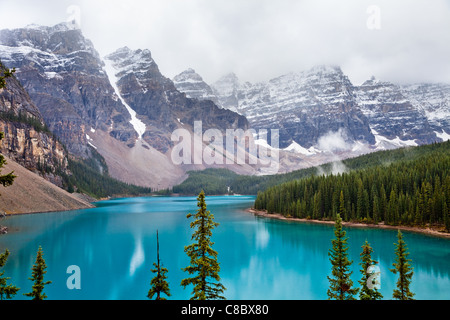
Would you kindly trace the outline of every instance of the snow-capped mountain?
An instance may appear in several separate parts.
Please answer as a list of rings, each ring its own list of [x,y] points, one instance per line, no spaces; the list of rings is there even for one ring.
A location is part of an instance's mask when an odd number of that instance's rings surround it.
[[[79,157],[91,157],[95,151],[103,156],[111,176],[130,183],[157,188],[166,188],[182,181],[189,169],[204,169],[207,165],[178,166],[172,163],[170,156],[175,144],[171,136],[177,128],[193,133],[195,121],[201,121],[203,131],[210,129],[279,129],[280,173],[336,160],[336,153],[342,158],[381,149],[429,143],[450,138],[449,119],[449,107],[450,86],[429,84],[402,86],[371,79],[356,87],[338,66],[318,66],[302,72],[294,72],[260,83],[241,82],[235,74],[228,74],[209,86],[192,68],[171,79],[162,75],[149,50],[121,48],[103,58],[99,55],[91,41],[85,38],[79,29],[65,23],[52,27],[36,26],[0,31],[0,60],[9,68],[16,68],[15,74],[50,129],[67,147],[70,154]],[[250,174],[261,173],[261,167],[246,165],[226,166],[240,173]],[[264,145],[264,141],[256,139],[255,144]]]
[[[117,98],[106,74],[103,69],[103,62],[91,42],[83,36],[79,29],[74,28],[69,24],[63,23],[52,27],[36,26],[11,30],[0,30],[0,58],[6,66],[17,70],[15,74],[39,109],[50,130],[55,133],[68,148],[71,153],[83,157],[89,157],[91,152],[86,135],[90,128],[99,129],[110,132],[115,138],[128,143],[134,140],[136,135],[129,121],[130,116],[121,102]]]
[[[231,73],[222,77],[211,86],[215,95],[216,95],[220,106],[233,111],[238,112],[239,106],[239,100],[238,96],[240,93],[242,87],[236,74]],[[239,113],[243,114],[242,112]]]
[[[216,104],[218,104],[218,100],[211,87],[204,81],[200,75],[195,72],[192,68],[190,68],[177,75],[172,79],[177,89],[182,92],[185,93],[188,98],[207,100],[211,100]]]
[[[65,23],[51,27],[35,26],[11,30],[0,30],[0,58],[8,68],[16,67],[15,76],[19,79],[42,115],[46,124],[55,135],[67,148],[71,156],[96,159],[94,153],[99,152],[104,158],[111,176],[126,182],[158,188],[165,187],[161,174],[166,174],[166,180],[170,184],[182,177],[184,173],[171,166],[166,157],[150,148],[146,149],[136,142],[139,136],[132,124],[130,113],[119,98],[104,67],[104,62],[90,41],[84,37],[81,31]],[[160,164],[155,174],[147,167],[158,166],[154,163]]]
[[[402,92],[416,108],[420,112],[425,115],[431,127],[437,132],[438,136],[444,134],[450,134],[450,84],[431,84],[424,83],[420,84],[406,85],[401,86]]]
[[[114,79],[110,80],[116,84],[121,96],[126,104],[137,113],[138,117],[147,127],[142,135],[143,139],[150,145],[164,153],[172,147],[171,135],[174,130],[179,127],[189,128],[189,130],[193,130],[194,121],[202,121],[203,129],[216,128],[220,130],[239,128],[245,129],[249,126],[247,120],[242,116],[229,110],[217,107],[212,101],[193,99],[178,91],[172,81],[161,74],[157,65],[152,58],[149,50],[132,50],[128,48],[121,48],[105,57],[106,65],[111,67],[107,74],[114,74]]]
[[[248,122],[245,117],[229,110],[217,107],[212,101],[191,99],[176,89],[172,81],[162,75],[149,50],[132,50],[125,47],[117,50],[104,58],[100,57],[91,41],[85,38],[80,30],[67,23],[63,23],[52,27],[36,26],[0,31],[0,60],[9,68],[16,68],[15,75],[21,82],[52,132],[67,146],[69,152],[76,157],[89,158],[97,151],[104,157],[110,175],[125,182],[159,189],[169,187],[182,181],[186,175],[186,167],[173,165],[170,150],[175,146],[170,136],[178,127],[193,133],[194,121],[202,121],[203,129],[216,128],[220,130],[241,128],[248,129]],[[238,169],[248,173],[254,169],[250,167]]]
[[[377,80],[373,77],[361,85],[355,88],[356,98],[359,107],[368,119],[372,130],[377,134],[390,140],[397,139],[415,145],[430,143],[436,140],[436,136],[429,124],[426,116],[416,108],[404,94],[399,86],[392,83]]]
[[[370,143],[374,143],[374,137],[371,132],[368,122],[355,102],[352,84],[339,68],[335,66],[318,66],[304,72],[287,74],[263,83],[251,84],[247,82],[241,85],[236,78],[225,77],[212,85],[219,96],[219,101],[233,101],[235,110],[247,117],[252,127],[259,128],[280,128],[280,146],[284,148],[295,142],[306,149],[314,146],[322,135],[337,131],[341,128],[346,128],[346,139],[353,141],[360,140]],[[231,107],[227,103],[222,107]],[[228,88],[224,92],[223,88]]]
[[[280,146],[286,150],[306,155],[317,154],[320,150],[320,139],[339,135],[339,141],[344,141],[348,152],[359,149],[363,152],[429,143],[448,139],[450,131],[449,117],[450,85],[435,85],[429,84],[402,86],[372,78],[358,86],[354,86],[338,66],[321,65],[302,72],[291,73],[260,83],[241,83],[235,74],[228,74],[211,85],[221,106],[246,116],[253,128],[280,128]]]

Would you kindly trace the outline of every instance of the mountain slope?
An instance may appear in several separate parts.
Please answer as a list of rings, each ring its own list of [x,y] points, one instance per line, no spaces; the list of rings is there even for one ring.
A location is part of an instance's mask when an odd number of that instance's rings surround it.
[[[447,140],[450,133],[450,84],[428,83],[420,83],[422,84],[405,85],[401,86],[402,93],[409,99],[414,106],[426,116],[431,127],[437,132],[440,138],[442,132]]]
[[[240,85],[236,81],[236,77],[228,76],[212,85],[220,95],[220,100],[237,103],[232,107],[247,117],[252,127],[259,128],[280,128],[280,147],[285,148],[294,142],[305,148],[309,148],[317,144],[320,137],[330,132],[336,132],[340,129],[345,129],[345,140],[352,141],[360,140],[370,144],[375,142],[367,120],[359,109],[353,98],[353,86],[338,66],[318,66],[304,72],[287,74],[263,83],[253,84],[247,83]]]
[[[93,205],[75,194],[71,194],[23,167],[11,159],[6,159],[7,163],[2,170],[3,174],[13,171],[16,176],[13,185],[6,188],[1,187],[0,192],[0,210],[9,214],[46,212],[51,211],[60,211],[80,209],[93,207]]]
[[[441,84],[399,85],[373,78],[358,86],[353,85],[339,67],[322,65],[305,71],[286,74],[266,82],[254,83],[241,83],[235,74],[228,74],[211,85],[219,103],[222,107],[239,112],[247,117],[252,128],[280,128],[280,147],[298,154],[313,155],[321,151],[329,151],[329,147],[338,151],[358,151],[362,153],[378,150],[395,148],[404,146],[425,144],[448,139],[449,123],[448,101],[450,101],[450,85]],[[189,91],[194,92],[196,83],[192,82]]]
[[[194,147],[194,122],[201,122],[202,133],[209,129],[218,129],[224,136],[227,129],[241,129],[245,131],[248,127],[248,122],[245,117],[229,110],[220,108],[211,101],[189,98],[183,93],[177,90],[173,82],[162,75],[149,50],[132,50],[125,47],[119,49],[105,57],[107,73],[111,82],[115,84],[118,94],[134,115],[136,120],[135,130],[140,131],[139,137],[136,141],[136,150],[132,151],[127,154],[117,153],[109,160],[106,152],[101,150],[106,141],[101,142],[98,146],[100,152],[105,155],[107,161],[112,168],[125,156],[126,160],[138,166],[145,166],[146,172],[139,176],[135,175],[135,179],[151,179],[158,190],[177,184],[187,177],[186,170],[200,170],[211,166],[216,167],[227,166],[223,164],[217,164],[195,163],[194,157],[203,157],[203,151],[208,145],[208,141],[201,141],[202,149],[197,151]],[[192,144],[190,161],[179,165],[173,163],[172,152],[178,141],[172,141],[172,135],[179,129],[189,133]],[[242,173],[253,174],[256,170],[251,165],[227,165],[232,170]],[[121,173],[117,172],[117,177],[124,178],[125,169]]]
[[[14,75],[7,79],[5,88],[0,89],[0,132],[4,132],[4,137],[0,142],[0,152],[8,156],[26,168],[30,170],[45,176],[45,178],[59,186],[63,186],[59,174],[64,173],[69,174],[68,161],[68,154],[64,146],[49,130],[46,126],[39,110]],[[0,74],[3,74],[4,69],[0,61]]]
[[[198,99],[205,100],[210,100],[219,106],[218,100],[215,94],[210,86],[204,81],[200,75],[190,68],[175,76],[172,80],[176,88],[181,92],[185,93],[188,98]]]
[[[374,78],[371,78],[355,89],[356,99],[360,108],[364,114],[369,120],[370,126],[374,135],[379,135],[390,140],[398,139],[405,142],[405,144],[416,145],[431,143],[436,140],[436,136],[429,124],[426,116],[420,112],[402,92],[400,87],[391,83],[379,81]]]
[[[450,142],[442,143],[413,148],[411,157],[385,164],[372,166],[339,175],[314,176],[277,185],[259,193],[255,201],[255,209],[265,210],[269,213],[280,213],[286,216],[306,219],[333,220],[339,212],[344,221],[352,221],[374,223],[382,223],[390,225],[429,226],[450,231],[448,200],[450,196]]]
[[[173,131],[178,128],[189,128],[193,132],[194,121],[202,121],[203,129],[216,128],[220,130],[240,128],[247,129],[248,125],[246,118],[228,110],[218,108],[212,101],[191,99],[177,90],[173,82],[161,74],[157,65],[152,58],[149,50],[132,50],[126,47],[120,49],[105,57],[107,64],[113,66],[115,79],[110,80],[116,82],[121,95],[128,105],[135,111],[142,122],[147,126],[142,137],[149,145],[164,153],[173,145],[170,138]]]
[[[175,129],[185,129],[192,134],[195,121],[202,121],[203,131],[212,128],[221,130],[241,128],[245,130],[248,126],[246,118],[231,111],[217,107],[212,101],[202,101],[188,98],[176,89],[172,81],[161,74],[149,50],[133,50],[122,48],[102,59],[90,41],[84,37],[80,30],[69,24],[63,23],[52,27],[36,26],[0,31],[0,57],[9,68],[16,67],[16,75],[27,91],[49,128],[67,147],[70,154],[80,159],[95,159],[95,151],[101,154],[111,176],[127,183],[160,189],[179,183],[188,168],[205,168],[206,164],[181,166],[172,163],[171,152],[176,143],[171,138]],[[236,166],[237,171],[251,173],[255,171],[251,166]]]
[[[129,121],[130,117],[125,108],[115,96],[107,75],[103,72],[103,63],[93,45],[89,40],[84,37],[79,29],[74,28],[69,24],[63,23],[52,27],[36,26],[11,30],[0,30],[0,57],[6,66],[16,68],[16,75],[40,111],[50,130],[58,136],[72,154],[83,157],[90,157],[90,149],[86,135],[90,128],[106,130],[118,140],[126,142],[136,138],[134,131]]]

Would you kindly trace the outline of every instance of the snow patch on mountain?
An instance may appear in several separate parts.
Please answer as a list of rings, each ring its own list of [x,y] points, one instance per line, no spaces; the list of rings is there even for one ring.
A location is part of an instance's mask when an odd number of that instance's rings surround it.
[[[137,118],[137,114],[126,102],[122,97],[118,88],[117,83],[118,79],[116,75],[116,70],[112,61],[104,59],[105,65],[104,70],[109,79],[110,82],[114,90],[116,95],[121,101],[124,105],[128,111],[131,117],[130,123],[131,123],[135,130],[138,134],[138,139],[141,139],[146,130],[146,125],[142,121]]]
[[[176,88],[180,91],[185,93],[187,98],[191,98],[205,100],[211,100],[218,105],[218,100],[211,87],[204,81],[200,75],[196,73],[194,69],[190,68],[175,76],[172,80]]]
[[[443,140],[443,141],[447,141],[450,140],[450,134],[449,134],[444,130],[442,130],[442,132],[435,131],[437,137]]]
[[[385,150],[397,148],[414,146],[418,146],[418,144],[414,141],[416,140],[401,140],[398,136],[394,139],[390,139],[386,137],[379,134],[376,130],[372,128],[372,132],[375,137],[376,141],[376,142],[375,146],[376,150]]]
[[[97,148],[93,143],[92,144],[93,140],[88,134],[84,135],[86,136],[86,139],[89,145],[95,149],[97,149]]]
[[[307,156],[311,156],[316,154],[320,152],[321,151],[313,147],[311,147],[307,149],[298,144],[297,142],[293,141],[289,146],[283,149],[283,150],[295,153],[302,154]]]

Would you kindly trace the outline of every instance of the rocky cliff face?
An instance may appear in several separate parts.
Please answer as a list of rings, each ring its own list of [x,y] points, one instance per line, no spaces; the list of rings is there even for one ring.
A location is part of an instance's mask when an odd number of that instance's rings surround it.
[[[18,29],[0,31],[0,57],[7,67],[16,69],[16,75],[27,91],[49,128],[67,147],[70,154],[79,157],[91,157],[94,149],[104,157],[111,176],[126,182],[160,189],[169,187],[185,177],[185,170],[192,169],[172,164],[170,154],[174,144],[170,136],[176,128],[184,128],[192,133],[194,121],[202,121],[203,131],[213,127],[222,130],[239,128],[248,129],[248,122],[244,116],[216,106],[213,102],[188,98],[185,94],[177,90],[172,81],[161,74],[149,50],[133,50],[122,48],[102,59],[91,42],[82,35],[81,31],[64,23],[52,27],[34,26]]]
[[[391,83],[379,81],[374,78],[372,78],[356,88],[356,99],[359,107],[369,120],[370,126],[374,133],[390,140],[398,139],[402,141],[408,141],[413,145],[426,144],[436,141],[436,135],[431,129],[426,116],[419,111],[401,91],[400,87]]]
[[[221,130],[241,128],[245,130],[249,127],[245,117],[228,110],[219,108],[212,101],[188,98],[185,93],[178,91],[172,81],[161,74],[157,65],[152,58],[149,50],[132,50],[124,47],[105,57],[106,63],[111,65],[112,82],[116,83],[120,94],[128,105],[136,112],[137,116],[146,126],[143,138],[147,143],[163,153],[167,152],[174,144],[170,141],[170,134],[176,129],[181,127],[193,130],[194,121],[202,121],[203,129],[216,128]]]
[[[239,102],[242,97],[242,91],[246,89],[250,89],[251,85],[250,83],[241,84],[235,73],[230,73],[222,77],[211,86],[214,93],[217,97],[220,106],[233,111],[239,112],[240,108],[240,104]],[[259,86],[260,84],[255,85]]]
[[[443,133],[448,136],[450,133],[450,84],[428,83],[420,83],[422,84],[405,85],[401,86],[401,91],[415,107],[420,112],[426,117],[430,125],[435,132],[439,133],[439,137]]]
[[[317,66],[304,72],[292,73],[260,83],[241,83],[235,74],[228,74],[211,85],[220,106],[237,112],[246,116],[252,128],[280,128],[280,146],[292,151],[299,150],[305,154],[311,154],[321,150],[327,137],[338,135],[340,140],[334,144],[343,143],[352,150],[365,145],[364,151],[430,143],[448,139],[450,114],[448,106],[450,99],[450,85],[426,84],[403,86],[377,80],[373,78],[358,86],[354,86],[338,66]],[[190,87],[192,93],[196,88]]]
[[[94,148],[104,157],[111,175],[123,181],[159,189],[169,187],[183,179],[188,169],[202,169],[208,166],[176,166],[171,161],[170,155],[174,145],[170,135],[177,129],[182,128],[192,133],[195,121],[201,121],[203,132],[208,129],[267,129],[280,129],[280,165],[283,172],[318,164],[335,159],[324,152],[330,148],[341,152],[345,157],[380,149],[434,142],[450,138],[448,103],[450,87],[443,85],[398,86],[372,79],[359,86],[354,86],[340,68],[335,66],[318,66],[303,72],[292,73],[261,83],[241,83],[235,74],[229,74],[210,86],[191,68],[170,80],[162,75],[149,50],[132,50],[124,46],[102,59],[90,41],[79,30],[65,23],[51,27],[34,26],[18,29],[0,31],[0,57],[7,67],[15,67],[17,78],[30,95],[20,103],[23,92],[5,91],[0,96],[3,110],[10,112],[1,129],[8,133],[3,142],[5,152],[33,160],[27,166],[37,166],[38,159],[45,159],[45,165],[64,167],[63,146],[36,126],[28,127],[32,118],[47,126],[67,147],[69,153],[78,157],[91,157]],[[249,166],[228,166],[239,173],[253,173],[260,169]],[[21,109],[28,122],[18,120]]]
[[[83,37],[81,31],[65,23],[50,27],[36,26],[19,29],[0,31],[0,56],[5,65],[10,68],[15,67],[17,76],[39,109],[50,130],[56,134],[72,153],[78,156],[86,157],[90,156],[90,149],[86,135],[90,128],[105,130],[121,141],[129,142],[135,139],[136,135],[129,122],[130,118],[124,107],[117,98],[107,76],[103,70],[103,63],[91,42]]]
[[[29,170],[45,175],[46,179],[60,186],[62,184],[61,179],[57,174],[62,172],[68,173],[68,167],[67,152],[62,144],[57,140],[53,134],[46,129],[43,119],[39,111],[27,93],[15,77],[8,78],[6,87],[0,90],[0,132],[4,132],[4,137],[0,142],[0,152],[17,162]]]
[[[374,143],[374,137],[370,130],[368,121],[356,104],[354,99],[353,85],[343,73],[339,67],[319,66],[301,73],[291,73],[271,80],[265,83],[252,84],[248,83],[240,84],[235,74],[229,74],[212,85],[222,106],[238,112],[246,116],[253,128],[280,129],[280,147],[284,148],[295,142],[306,148],[313,147],[322,135],[345,128],[347,140],[361,140],[367,143]]]
[[[176,88],[180,91],[186,94],[187,97],[190,98],[204,100],[210,100],[219,106],[219,102],[216,95],[213,91],[211,87],[204,81],[200,75],[195,72],[196,71],[191,68],[184,71],[176,76],[172,79]]]

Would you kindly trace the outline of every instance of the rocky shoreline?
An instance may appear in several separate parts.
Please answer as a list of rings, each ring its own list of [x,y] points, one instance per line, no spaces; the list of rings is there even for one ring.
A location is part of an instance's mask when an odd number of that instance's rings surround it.
[[[397,226],[385,225],[384,223],[376,224],[369,224],[353,222],[343,222],[344,226],[354,227],[377,228],[384,229],[403,230],[413,232],[450,239],[450,233],[445,232],[427,227],[419,228],[421,227]],[[271,214],[267,213],[267,211],[258,210],[251,208],[246,210],[247,212],[251,213],[256,216],[282,220],[302,222],[306,222],[326,224],[333,224],[336,222],[332,221],[307,219],[305,219],[286,217],[280,214],[275,213]]]

